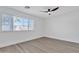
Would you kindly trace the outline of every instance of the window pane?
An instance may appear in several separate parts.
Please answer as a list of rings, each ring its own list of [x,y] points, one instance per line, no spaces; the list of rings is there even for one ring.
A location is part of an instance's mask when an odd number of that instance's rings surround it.
[[[14,17],[14,31],[19,31],[28,30],[28,19],[18,17]]]
[[[2,31],[12,31],[13,27],[12,29],[13,25],[12,26],[13,22],[13,17],[8,15],[3,15],[2,18],[3,16],[2,21]]]
[[[32,20],[27,21],[29,22],[29,30],[33,30],[33,24],[34,26],[33,22],[35,21]]]

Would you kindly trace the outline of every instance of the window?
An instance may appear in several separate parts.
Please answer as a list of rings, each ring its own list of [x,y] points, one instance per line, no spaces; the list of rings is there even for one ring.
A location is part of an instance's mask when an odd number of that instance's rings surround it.
[[[29,19],[15,16],[3,15],[2,24],[2,31],[20,31],[33,30],[33,20],[29,20]]]
[[[3,14],[2,21],[2,31],[12,31],[12,27],[13,27],[12,25],[13,21],[12,23],[13,17],[12,16],[4,15]]]
[[[29,27],[28,20],[28,19],[18,17],[14,17],[13,23],[14,31],[19,31],[28,30],[28,25]]]

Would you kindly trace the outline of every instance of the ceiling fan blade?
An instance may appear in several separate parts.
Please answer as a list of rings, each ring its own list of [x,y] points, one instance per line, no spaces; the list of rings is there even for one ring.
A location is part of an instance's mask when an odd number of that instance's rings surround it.
[[[58,7],[57,7],[52,10],[50,11],[54,11],[60,8]]]
[[[48,13],[48,11],[39,11],[42,12]]]

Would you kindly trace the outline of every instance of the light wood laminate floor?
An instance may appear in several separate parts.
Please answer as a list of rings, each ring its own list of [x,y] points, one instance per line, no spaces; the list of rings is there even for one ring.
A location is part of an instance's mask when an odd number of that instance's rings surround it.
[[[79,53],[79,44],[77,43],[69,42],[60,40],[54,39],[44,37],[42,38],[41,38],[29,41],[18,44],[15,45],[2,48],[0,48],[0,53]]]

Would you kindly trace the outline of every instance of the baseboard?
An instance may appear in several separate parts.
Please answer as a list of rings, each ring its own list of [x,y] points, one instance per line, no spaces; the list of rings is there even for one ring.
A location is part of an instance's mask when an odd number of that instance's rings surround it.
[[[55,40],[60,40],[68,42],[77,43],[79,44],[79,42],[77,41],[72,41],[68,39],[58,37],[52,36],[46,36],[46,38],[57,39]]]
[[[70,41],[67,39],[57,37],[49,36],[36,36],[38,37],[26,38],[25,40],[13,42],[4,42],[0,43],[0,48],[1,48],[13,45],[21,43],[28,41],[37,39],[42,38],[49,38],[53,39],[60,40],[68,42],[77,43],[79,43],[79,42],[71,41]]]
[[[33,40],[40,38],[42,38],[42,36],[36,36],[38,37],[27,38],[24,40],[22,40],[14,42],[1,42],[0,44],[0,48],[1,48],[13,45],[17,44],[28,41]]]

